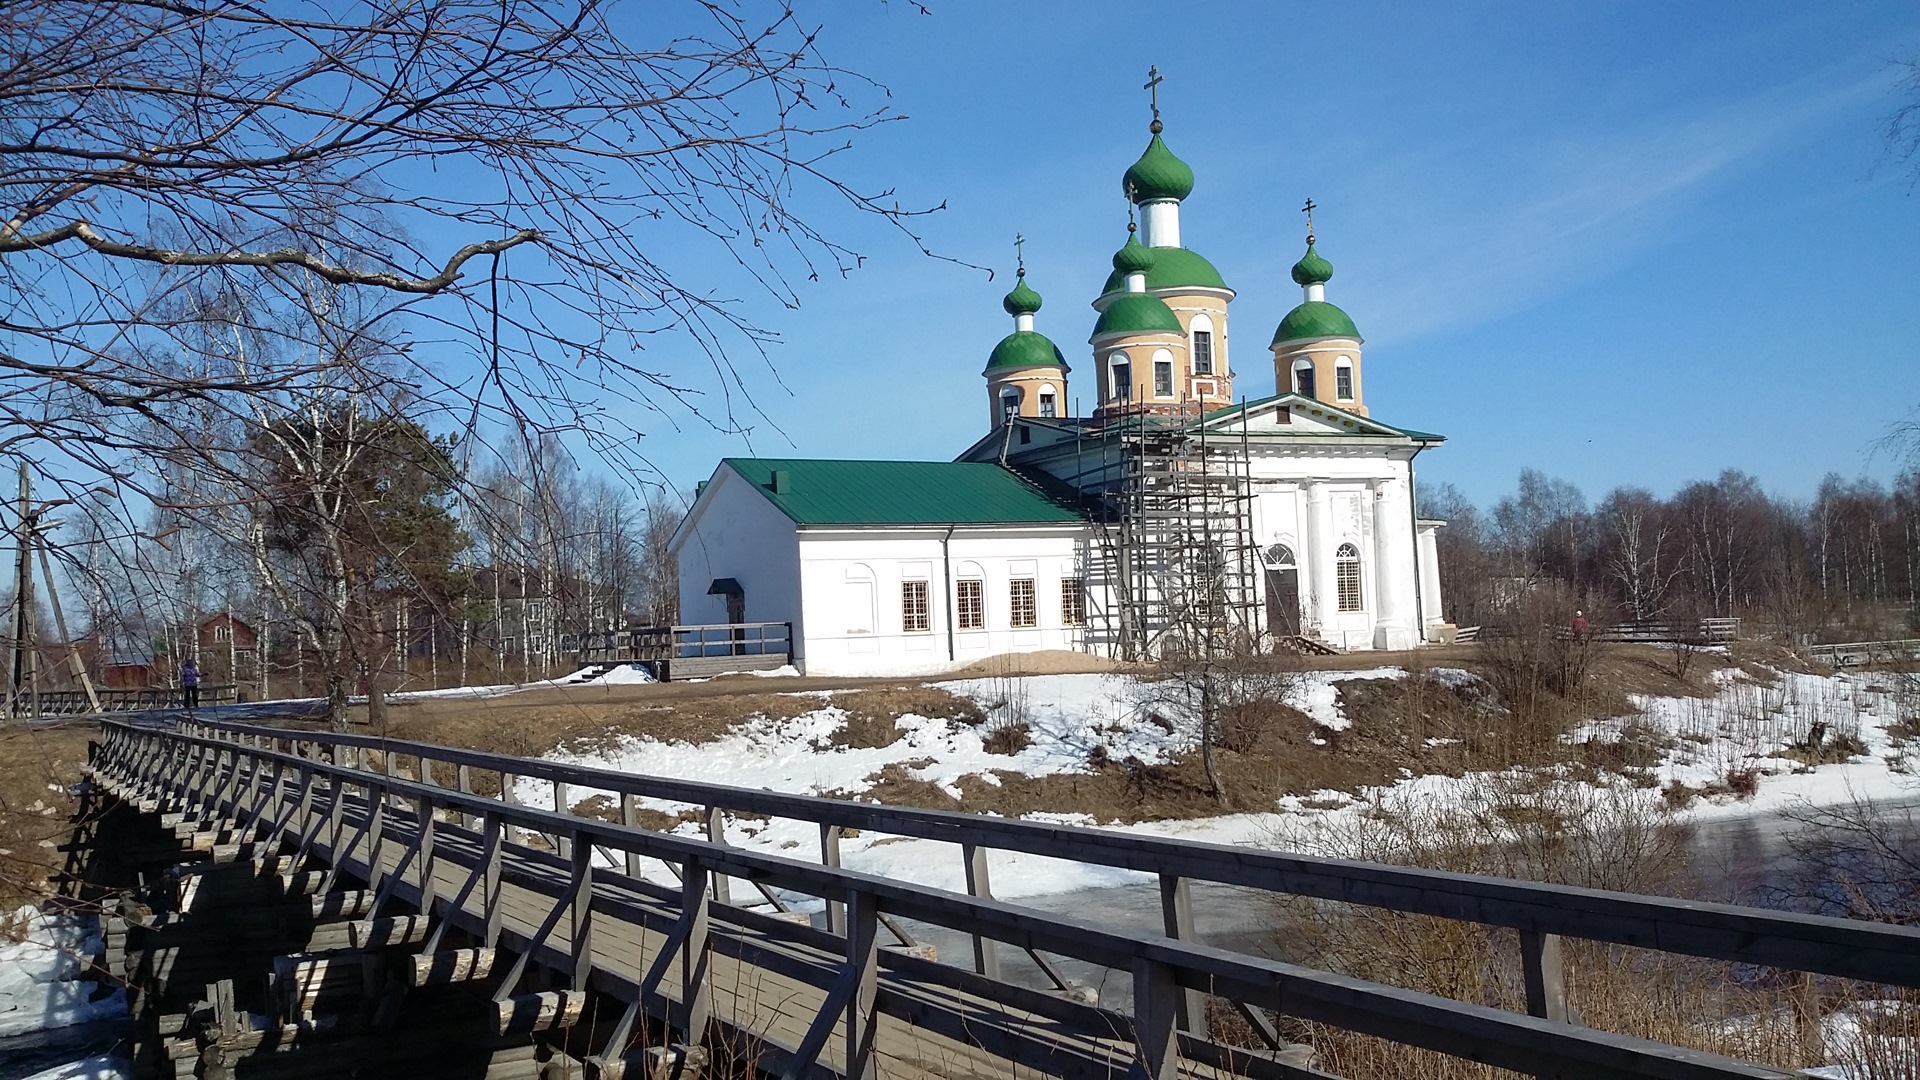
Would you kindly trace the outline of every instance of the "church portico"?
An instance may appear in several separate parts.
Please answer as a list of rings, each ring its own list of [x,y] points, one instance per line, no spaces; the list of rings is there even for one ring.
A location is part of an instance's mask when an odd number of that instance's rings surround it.
[[[1071,416],[1067,357],[1036,325],[1042,299],[1028,282],[1022,237],[1016,237],[1016,281],[1001,304],[1014,323],[982,371],[990,410],[989,430],[952,462],[783,462],[736,459],[722,465],[742,474],[701,497],[770,499],[798,523],[790,540],[771,539],[761,548],[792,567],[772,576],[799,582],[790,604],[807,670],[836,673],[934,673],[998,653],[1066,648],[1146,661],[1206,639],[1258,648],[1301,647],[1285,639],[1311,639],[1339,649],[1409,649],[1446,633],[1435,538],[1444,522],[1417,520],[1413,460],[1444,437],[1375,420],[1364,399],[1362,336],[1351,317],[1327,299],[1333,266],[1317,249],[1311,199],[1306,203],[1306,250],[1290,271],[1302,299],[1281,321],[1269,343],[1275,377],[1270,397],[1237,401],[1229,328],[1234,291],[1207,259],[1184,245],[1206,222],[1181,223],[1196,178],[1163,140],[1155,74],[1150,143],[1122,180],[1131,207],[1125,243],[1114,253],[1082,357],[1092,378],[1090,415]],[[748,579],[720,564],[750,556],[753,541],[708,539],[698,521],[765,520],[743,510],[701,517],[699,500],[675,548],[726,553],[682,577],[684,598],[720,578]]]

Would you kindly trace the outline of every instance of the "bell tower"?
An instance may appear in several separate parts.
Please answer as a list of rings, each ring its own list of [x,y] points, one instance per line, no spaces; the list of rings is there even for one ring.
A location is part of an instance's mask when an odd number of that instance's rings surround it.
[[[1303,289],[1303,301],[1284,317],[1271,340],[1277,393],[1294,392],[1361,416],[1369,415],[1363,397],[1361,345],[1363,341],[1352,319],[1343,310],[1325,300],[1325,287],[1334,272],[1330,263],[1317,252],[1311,213],[1318,206],[1310,198],[1302,209],[1307,216],[1307,252],[1292,268],[1291,277]]]
[[[1023,253],[1024,236],[1016,235],[1016,285],[1003,299],[1003,308],[1014,320],[1014,331],[999,342],[992,351],[983,374],[987,382],[991,427],[997,427],[1014,417],[1051,418],[1065,415],[1067,365],[1061,352],[1051,340],[1034,330],[1034,315],[1042,308],[1042,297],[1026,282]]]

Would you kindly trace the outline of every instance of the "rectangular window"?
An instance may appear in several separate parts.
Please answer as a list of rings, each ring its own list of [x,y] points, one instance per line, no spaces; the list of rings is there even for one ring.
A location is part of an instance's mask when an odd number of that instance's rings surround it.
[[[1342,365],[1336,368],[1336,393],[1339,400],[1348,401],[1353,400],[1353,370],[1351,366]]]
[[[962,580],[957,583],[957,627],[961,630],[979,630],[985,627],[983,582],[979,580]]]
[[[1036,597],[1035,581],[1030,578],[1012,579],[1010,583],[1011,611],[1009,624],[1015,628],[1030,628],[1037,625]]]
[[[1173,397],[1173,369],[1171,361],[1162,360],[1154,362],[1154,392],[1157,397]]]
[[[1048,392],[1042,392],[1039,401],[1039,415],[1044,418],[1052,418],[1056,416],[1055,394]]]
[[[910,580],[902,582],[902,619],[904,632],[925,632],[930,630],[929,584],[925,581]]]
[[[1212,375],[1214,371],[1213,362],[1212,335],[1210,331],[1194,331],[1193,336],[1193,375]]]
[[[1077,577],[1062,578],[1061,590],[1062,624],[1066,626],[1082,626],[1085,620],[1084,606],[1083,580]]]
[[[1337,570],[1338,609],[1343,612],[1357,612],[1362,610],[1361,567],[1358,558],[1338,560]]]

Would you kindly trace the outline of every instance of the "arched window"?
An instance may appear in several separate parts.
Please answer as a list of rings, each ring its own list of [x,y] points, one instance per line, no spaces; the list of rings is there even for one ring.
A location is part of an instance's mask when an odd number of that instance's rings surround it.
[[[1264,555],[1265,566],[1274,569],[1293,568],[1297,565],[1293,549],[1284,543],[1276,543],[1267,549]]]
[[[1312,361],[1304,357],[1294,364],[1294,388],[1296,393],[1309,398],[1316,396],[1315,389],[1315,373]]]
[[[1022,394],[1020,388],[1011,385],[1002,387],[1000,394],[1001,413],[1003,417],[1016,415],[1019,410]]]
[[[1213,326],[1209,317],[1204,314],[1197,314],[1192,317],[1189,327],[1191,339],[1192,374],[1196,376],[1209,376],[1215,374],[1214,343]]]
[[[1339,401],[1354,401],[1354,370],[1351,358],[1343,355],[1338,357],[1336,361],[1336,396]]]
[[[1156,398],[1172,398],[1175,393],[1174,366],[1171,350],[1159,349],[1152,354],[1153,393]]]
[[[1110,355],[1108,365],[1111,385],[1110,398],[1119,401],[1130,401],[1132,385],[1130,360],[1126,352],[1116,352]]]
[[[1043,384],[1039,390],[1038,399],[1038,415],[1047,419],[1058,416],[1055,389],[1051,384]]]
[[[1336,551],[1336,583],[1338,599],[1338,607],[1341,612],[1357,612],[1363,610],[1363,600],[1360,556],[1357,547],[1351,543],[1342,543]]]

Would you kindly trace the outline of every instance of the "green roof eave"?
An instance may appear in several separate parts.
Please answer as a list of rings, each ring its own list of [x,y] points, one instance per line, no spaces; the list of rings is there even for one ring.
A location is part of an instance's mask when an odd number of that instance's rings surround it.
[[[1218,271],[1209,261],[1192,250],[1182,247],[1152,247],[1145,249],[1152,254],[1153,264],[1146,274],[1146,286],[1149,291],[1178,289],[1183,287],[1215,289],[1231,291]],[[1102,291],[1102,297],[1125,290],[1125,274],[1117,269],[1107,279]]]
[[[1059,367],[1064,373],[1069,368],[1060,350],[1050,339],[1034,331],[1015,331],[1001,340],[992,351],[986,367],[986,371],[1048,367]]]
[[[1332,303],[1317,300],[1302,303],[1291,310],[1277,327],[1269,347],[1286,342],[1335,338],[1362,341],[1361,337],[1351,317]]]
[[[809,459],[727,458],[722,462],[798,525],[917,526],[1011,524],[1068,525],[1085,521],[1077,510],[1058,502],[997,463],[823,460]],[[784,473],[784,491],[775,491],[774,473]]]
[[[1145,293],[1130,293],[1117,298],[1101,312],[1092,334],[1095,339],[1108,335],[1138,333],[1165,333],[1178,334],[1183,331],[1178,317],[1164,301]]]

